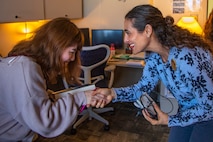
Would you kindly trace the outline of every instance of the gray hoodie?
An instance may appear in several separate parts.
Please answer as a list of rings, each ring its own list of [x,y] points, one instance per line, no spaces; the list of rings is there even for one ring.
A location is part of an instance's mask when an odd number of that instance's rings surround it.
[[[78,93],[72,95],[68,95],[59,99],[55,102],[53,102],[49,99],[48,94],[46,88],[46,83],[43,75],[40,66],[29,57],[21,56],[16,57],[0,58],[0,141],[31,141],[35,132],[45,137],[54,137],[59,135],[62,133],[70,126],[74,123],[79,113],[80,106],[86,104],[86,98],[84,92]]]

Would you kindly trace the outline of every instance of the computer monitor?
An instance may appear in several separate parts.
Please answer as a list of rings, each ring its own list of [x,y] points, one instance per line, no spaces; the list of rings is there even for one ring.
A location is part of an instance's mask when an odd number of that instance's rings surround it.
[[[106,45],[110,46],[110,44],[114,44],[115,48],[115,49],[119,49],[123,48],[123,30],[121,29],[93,29],[91,30],[92,32],[92,45],[95,46],[93,45],[104,44],[108,44]]]
[[[80,30],[83,34],[84,38],[84,42],[83,46],[90,46],[91,44],[90,43],[90,39],[89,28],[79,28]]]

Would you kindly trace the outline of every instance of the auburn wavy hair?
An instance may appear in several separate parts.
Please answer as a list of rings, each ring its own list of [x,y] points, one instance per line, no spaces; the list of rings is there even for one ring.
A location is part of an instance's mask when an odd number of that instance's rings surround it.
[[[82,49],[82,45],[83,39],[82,34],[75,24],[71,22],[68,18],[56,18],[39,27],[35,32],[31,38],[22,41],[15,45],[13,49],[9,52],[8,56],[17,56],[22,55],[27,56],[32,58],[40,65],[43,72],[45,78],[48,82],[53,84],[57,82],[57,77],[59,74],[65,77],[69,84],[75,83],[79,84],[80,82],[78,79],[81,71],[80,68],[80,50]],[[74,61],[71,61],[67,64],[63,63],[61,59],[62,52],[67,48],[74,45],[77,45],[76,57]]]

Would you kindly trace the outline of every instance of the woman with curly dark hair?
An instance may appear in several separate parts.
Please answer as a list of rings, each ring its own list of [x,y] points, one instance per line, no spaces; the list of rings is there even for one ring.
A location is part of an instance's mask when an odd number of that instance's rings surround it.
[[[211,42],[212,42],[213,42],[213,8],[205,24],[204,31],[204,37]],[[213,44],[213,43],[210,43],[212,44]]]
[[[108,99],[106,102],[97,104],[101,106],[106,105],[103,103],[109,103],[112,99],[114,102],[121,101],[128,101],[133,102],[141,99],[141,97],[146,93],[150,93],[160,81],[162,82],[178,102],[179,108],[176,114],[170,116],[162,111],[155,102],[153,105],[157,114],[156,119],[152,118],[147,109],[143,109],[142,113],[149,122],[154,125],[168,125],[170,128],[169,142],[199,142],[204,141],[209,142],[213,140],[212,131],[213,133],[213,63],[212,50],[209,44],[199,35],[192,33],[173,24],[174,20],[171,16],[163,17],[163,16],[159,9],[150,5],[140,5],[135,7],[126,14],[124,24],[125,35],[124,40],[132,48],[133,54],[135,54],[143,51],[146,52],[145,61],[146,63],[143,70],[142,76],[137,83],[128,87],[105,89],[101,88],[96,90],[96,93],[104,95]]]
[[[83,105],[92,104],[92,91],[81,92],[65,96],[53,101],[49,96],[47,84],[52,84],[56,83],[59,74],[65,78],[70,84],[79,84],[78,78],[80,74],[80,51],[82,47],[82,36],[80,31],[75,24],[74,24],[67,18],[56,18],[46,23],[37,30],[32,38],[19,42],[10,52],[8,57],[0,58],[0,112],[0,141],[32,141],[36,133],[46,137],[55,137],[62,133],[76,121],[80,108]]]

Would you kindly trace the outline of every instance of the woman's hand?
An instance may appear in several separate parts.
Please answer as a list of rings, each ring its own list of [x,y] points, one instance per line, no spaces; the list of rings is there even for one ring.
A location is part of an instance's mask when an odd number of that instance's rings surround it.
[[[93,93],[95,100],[93,101],[97,101],[95,103],[95,105],[98,109],[99,107],[102,108],[113,100],[111,99],[114,99],[115,97],[114,91],[112,89],[104,88],[97,88]]]
[[[97,88],[96,90],[92,91],[85,91],[85,93],[87,100],[87,107],[91,106],[95,107],[94,106],[97,108],[102,108],[106,105],[111,102],[111,101],[114,97],[115,96],[114,92],[110,89],[104,88]]]
[[[49,97],[51,101],[55,101],[56,99],[54,94],[53,93],[55,92],[49,89],[47,91]]]
[[[153,105],[157,114],[157,121],[156,119],[152,119],[147,110],[146,109],[142,110],[143,115],[145,119],[151,123],[153,125],[168,125],[168,116],[167,114],[160,110],[159,106],[155,103],[153,103]]]

